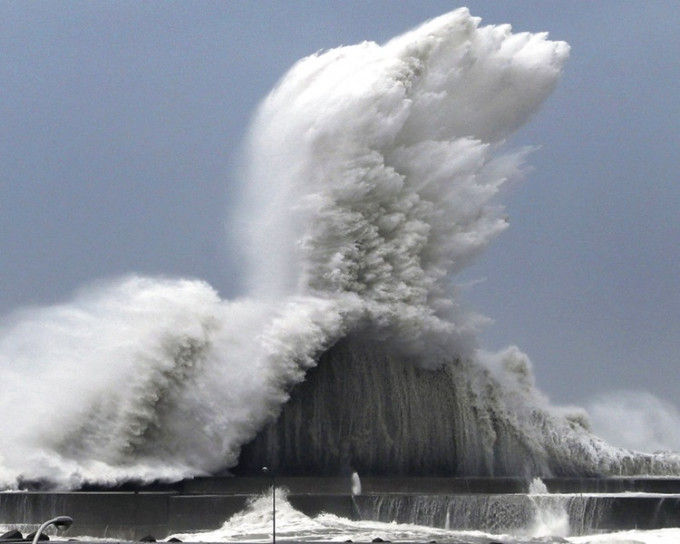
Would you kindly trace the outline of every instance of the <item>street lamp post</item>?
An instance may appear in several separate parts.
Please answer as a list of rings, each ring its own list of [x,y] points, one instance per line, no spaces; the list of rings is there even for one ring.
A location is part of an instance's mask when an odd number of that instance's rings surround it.
[[[270,471],[268,467],[263,467],[262,470],[263,473],[271,477],[272,489],[272,543],[276,544],[276,502],[275,483],[275,479],[274,472]]]
[[[37,530],[33,539],[32,544],[37,544],[42,533],[49,525],[55,525],[56,529],[61,529],[70,527],[73,522],[72,518],[68,516],[59,516],[44,522]]]

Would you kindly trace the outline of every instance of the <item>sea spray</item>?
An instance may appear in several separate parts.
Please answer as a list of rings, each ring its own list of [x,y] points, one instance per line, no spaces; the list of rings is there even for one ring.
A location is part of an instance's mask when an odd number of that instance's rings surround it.
[[[263,102],[249,135],[247,180],[240,219],[246,244],[245,260],[253,293],[276,298],[295,293],[330,295],[347,292],[359,294],[377,330],[416,354],[420,365],[437,365],[453,351],[458,355],[471,355],[480,318],[461,309],[451,291],[451,277],[468,265],[508,224],[497,196],[503,184],[522,175],[526,149],[500,153],[501,142],[532,115],[555,86],[569,49],[565,43],[546,40],[546,35],[512,34],[509,26],[484,27],[464,9],[444,15],[382,46],[369,42],[316,54],[297,63]]]
[[[318,365],[308,371],[305,381],[294,388],[277,421],[266,426],[252,442],[242,447],[237,474],[257,474],[261,465],[273,465],[279,473],[289,475],[337,475],[354,469],[362,474],[392,476],[448,476],[591,477],[618,475],[678,473],[678,458],[672,455],[647,455],[614,448],[585,429],[581,412],[573,414],[553,409],[533,387],[528,358],[514,347],[488,360],[453,359],[437,369],[423,368],[401,353],[395,352],[389,342],[353,332],[321,355]]]
[[[555,87],[570,48],[563,42],[550,42],[545,34],[512,33],[509,26],[483,26],[463,8],[440,17],[381,46],[371,43],[334,49],[300,60],[262,103],[250,130],[245,184],[239,217],[249,289],[242,299],[224,302],[204,281],[130,277],[101,284],[77,294],[69,304],[23,310],[4,319],[0,336],[0,366],[3,378],[0,474],[4,486],[17,487],[23,480],[39,480],[73,488],[85,482],[168,479],[219,471],[245,463],[240,449],[259,434],[281,414],[282,421],[311,370],[347,350],[356,370],[345,372],[340,361],[339,380],[356,386],[382,363],[392,367],[392,381],[372,380],[364,396],[377,411],[363,438],[346,424],[353,397],[348,394],[323,432],[341,434],[340,442],[325,441],[320,422],[311,427],[313,436],[291,435],[291,451],[321,452],[306,471],[343,470],[345,462],[368,475],[381,466],[386,472],[413,473],[550,475],[678,473],[678,457],[643,456],[612,448],[586,432],[580,419],[555,413],[533,386],[528,358],[513,348],[491,357],[477,350],[476,334],[484,319],[462,308],[452,284],[455,277],[508,226],[498,195],[506,181],[522,177],[527,150],[503,151],[503,141],[535,112]],[[388,383],[397,403],[387,405],[376,390]],[[356,448],[342,449],[346,436],[356,436]],[[369,358],[356,349],[364,344],[372,354]],[[378,465],[385,447],[389,464]]]
[[[357,496],[362,494],[362,487],[360,478],[358,472],[353,472],[351,476],[351,493],[353,497]]]
[[[680,412],[673,404],[663,400],[646,391],[627,391],[623,390],[599,395],[589,400],[586,406],[595,432],[616,446],[636,450],[651,452],[669,451],[680,452]]]
[[[285,490],[277,488],[277,539],[288,541],[309,542],[431,542],[458,544],[486,544],[490,542],[503,542],[508,544],[551,543],[584,543],[598,542],[615,544],[677,542],[680,537],[680,529],[674,528],[640,531],[620,531],[608,533],[589,531],[589,535],[568,537],[552,536],[532,537],[523,533],[498,529],[483,529],[463,530],[454,526],[447,529],[415,523],[369,520],[351,520],[330,514],[321,514],[315,517],[309,517],[294,509],[288,500]],[[228,519],[220,528],[211,531],[194,533],[181,533],[170,535],[184,541],[197,542],[271,542],[272,520],[272,503],[270,494],[265,494],[252,501],[246,509]],[[488,510],[490,522],[494,513],[513,515],[513,509]],[[481,501],[475,505],[483,511]]]
[[[534,519],[528,532],[530,536],[537,538],[544,537],[567,537],[570,533],[570,521],[567,506],[569,498],[565,496],[551,496],[542,480],[534,478],[529,487],[529,497],[534,505],[535,511]]]
[[[314,355],[327,347],[328,338],[342,336],[351,320],[352,303],[290,296],[280,307],[252,300],[223,302],[205,282],[131,277],[81,292],[71,304],[21,312],[4,330],[0,342],[3,366],[13,369],[4,375],[7,391],[1,400],[3,412],[2,448],[5,485],[13,487],[21,480],[48,480],[60,486],[76,487],[84,482],[114,483],[125,480],[174,479],[213,472],[236,463],[240,445],[253,437],[258,428],[275,417],[291,386],[304,378],[305,369],[315,364]]]
[[[324,513],[312,518],[294,509],[288,499],[287,489],[277,487],[276,533],[277,539],[288,541],[329,542],[346,542],[350,540],[357,542],[388,541],[395,542],[426,542],[435,540],[439,542],[488,542],[488,538],[481,539],[481,535],[461,535],[457,537],[454,533],[431,527],[408,524],[385,523],[367,520],[351,520],[331,514]],[[194,533],[185,533],[170,535],[184,541],[199,542],[271,542],[272,528],[272,497],[270,492],[252,499],[245,510],[232,516],[220,528],[213,531]]]

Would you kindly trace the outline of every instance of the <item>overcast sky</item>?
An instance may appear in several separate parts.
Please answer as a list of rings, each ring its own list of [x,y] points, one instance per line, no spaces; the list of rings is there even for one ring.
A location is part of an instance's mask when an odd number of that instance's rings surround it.
[[[229,259],[238,242],[225,229],[236,187],[234,164],[253,109],[295,60],[321,49],[368,40],[382,42],[430,18],[465,4],[484,24],[511,23],[516,31],[549,31],[551,38],[568,41],[573,48],[561,84],[541,112],[515,136],[510,145],[541,145],[531,158],[534,172],[505,198],[511,226],[461,280],[475,284],[465,291],[465,302],[495,320],[481,338],[488,349],[516,344],[534,360],[539,386],[557,403],[580,403],[598,393],[618,389],[644,389],[675,403],[680,379],[680,183],[680,11],[677,1],[623,2],[474,1],[463,4],[446,1],[355,1],[159,2],[148,1],[42,2],[0,0],[0,316],[21,307],[67,301],[75,290],[95,280],[133,273],[204,278],[226,298],[239,295],[238,266]]]

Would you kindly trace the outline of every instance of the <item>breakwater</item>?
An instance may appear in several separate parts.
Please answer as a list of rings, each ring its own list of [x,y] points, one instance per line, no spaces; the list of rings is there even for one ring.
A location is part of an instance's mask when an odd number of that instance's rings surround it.
[[[680,478],[547,479],[543,481],[549,494],[530,494],[528,480],[514,478],[362,478],[362,495],[352,496],[350,478],[276,478],[276,488],[287,488],[287,501],[296,509],[311,517],[325,512],[348,518],[409,523],[461,530],[512,531],[526,525],[539,511],[561,509],[568,516],[571,535],[630,528],[651,529],[680,526]],[[136,486],[130,484],[113,489],[92,488],[71,492],[37,490],[0,493],[0,525],[29,528],[57,515],[68,515],[76,519],[69,536],[86,536],[133,540],[151,534],[160,539],[177,532],[198,532],[217,529],[233,515],[245,509],[250,499],[267,491],[273,481],[269,478],[245,477],[205,477],[167,484]]]

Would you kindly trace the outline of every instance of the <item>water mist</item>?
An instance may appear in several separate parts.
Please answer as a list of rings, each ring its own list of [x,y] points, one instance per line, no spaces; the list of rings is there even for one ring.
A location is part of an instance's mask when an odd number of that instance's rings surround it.
[[[307,57],[292,67],[258,109],[249,132],[242,202],[236,223],[241,225],[248,290],[240,300],[222,301],[213,288],[199,280],[128,277],[83,289],[71,302],[50,307],[26,309],[5,318],[0,331],[0,365],[5,386],[0,402],[0,485],[17,488],[24,480],[40,480],[71,488],[86,482],[114,483],[124,480],[175,479],[258,463],[258,456],[285,449],[289,466],[317,474],[352,468],[364,475],[377,472],[543,476],[551,475],[678,474],[678,457],[642,455],[612,448],[586,431],[582,419],[554,412],[533,386],[529,359],[514,347],[497,354],[482,354],[475,338],[485,319],[460,307],[454,278],[508,226],[498,195],[504,184],[523,175],[528,149],[504,150],[504,141],[539,109],[556,85],[570,50],[566,43],[550,41],[546,34],[513,33],[508,25],[484,26],[464,8],[437,18],[382,45],[370,43],[337,48]],[[308,417],[310,405],[333,420],[318,419],[283,444],[278,429],[293,428]],[[347,394],[339,414],[326,412],[334,394]],[[331,439],[345,445],[322,459]],[[358,425],[369,441],[356,439]]]

